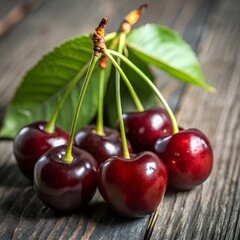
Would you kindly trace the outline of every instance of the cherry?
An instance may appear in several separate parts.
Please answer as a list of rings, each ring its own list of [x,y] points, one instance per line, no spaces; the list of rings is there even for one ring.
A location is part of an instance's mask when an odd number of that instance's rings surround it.
[[[57,211],[66,212],[72,211],[83,206],[89,202],[95,193],[96,187],[96,174],[98,165],[93,156],[88,153],[73,146],[73,141],[79,115],[85,94],[95,65],[98,60],[97,54],[92,54],[92,55],[85,78],[82,85],[75,113],[73,118],[68,145],[59,146],[50,150],[37,161],[34,171],[34,184],[36,192],[41,200],[50,207]],[[99,25],[100,30],[105,27],[106,22],[104,18]],[[95,47],[93,52],[95,53]],[[99,32],[100,36],[101,32]],[[61,105],[57,108],[61,107]]]
[[[38,121],[40,122],[35,122],[28,125],[22,128],[16,136],[14,140],[14,154],[17,162],[20,169],[28,178],[32,180],[33,176],[34,167],[37,160],[46,152],[50,149],[59,145],[66,144],[69,138],[68,133],[57,127],[55,127],[55,131],[52,133],[48,133],[43,130],[47,124],[47,123],[43,121]]]
[[[62,159],[66,151],[67,145],[63,145],[51,149],[40,158],[35,165],[34,176],[34,186],[38,196],[44,203],[56,211],[65,212],[69,212],[79,208],[87,204],[92,198],[96,190],[96,176],[98,165],[95,159],[88,153],[75,147],[72,148],[72,155],[73,159],[71,163],[65,163]]]
[[[165,162],[168,173],[168,187],[172,189],[179,190],[189,190],[205,181],[207,179],[211,172],[213,161],[213,153],[209,142],[206,136],[200,131],[196,129],[187,129],[179,132],[171,136],[158,140],[155,145],[155,151],[161,159]]]
[[[167,172],[164,164],[157,155],[151,152],[142,152],[128,159],[115,156],[104,162],[100,167],[97,174],[97,180],[98,188],[102,196],[108,205],[119,214],[125,217],[141,217],[145,215],[150,214],[156,210],[165,192],[167,181]]]
[[[76,134],[74,140],[74,145],[91,153],[95,158],[98,161],[99,165],[106,160],[112,156],[123,156],[123,152],[122,141],[119,132],[110,128],[104,127],[104,135],[100,135],[96,133],[95,128],[96,130],[96,125],[90,125],[88,126],[83,128],[79,131]],[[132,149],[131,145],[128,141],[128,148],[131,154],[133,152]]]
[[[171,135],[173,133],[173,129],[171,121],[166,111],[162,108],[154,108],[156,109],[151,109],[140,112],[134,112],[124,113],[123,116],[126,132],[127,137],[131,143],[135,152],[138,152],[146,150],[152,150],[155,142],[157,139]]]

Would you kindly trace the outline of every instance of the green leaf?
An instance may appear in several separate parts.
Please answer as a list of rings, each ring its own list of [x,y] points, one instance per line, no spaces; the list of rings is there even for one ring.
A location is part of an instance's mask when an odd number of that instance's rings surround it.
[[[130,49],[140,58],[144,61],[157,67],[161,69],[173,77],[186,83],[190,83],[206,89],[210,91],[214,91],[214,88],[205,82],[203,76],[198,60],[195,54],[192,50],[190,46],[183,40],[182,40],[176,32],[166,27],[159,25],[151,24],[147,24],[130,32],[127,37],[127,44]]]
[[[140,99],[143,106],[147,109],[156,106],[156,99],[154,94],[147,84],[141,80],[138,74],[137,74],[131,69],[122,62],[121,66],[136,92]],[[115,83],[115,67],[112,70],[110,79],[108,85],[107,92],[105,98],[105,116],[107,120],[109,126],[116,128],[117,112],[116,106]],[[123,81],[121,81],[121,99],[123,112],[127,112],[136,111],[136,108],[128,89]],[[147,64],[138,57],[129,49],[129,54],[128,58],[136,65],[153,81],[154,77],[151,73]]]
[[[71,40],[67,41],[46,55],[27,73],[18,89],[17,90],[14,97],[9,106],[3,122],[3,126],[0,133],[1,136],[12,137],[25,125],[31,122],[39,120],[44,120],[48,121],[51,117],[59,99],[66,85],[75,77],[82,67],[90,61],[92,52],[92,47],[90,35],[85,35]],[[85,96],[79,118],[78,127],[79,128],[89,123],[95,115],[97,110],[97,103],[98,89],[100,70],[98,66],[94,71]],[[79,93],[82,82],[82,78],[79,83],[75,87],[65,102],[58,118],[57,124],[67,130],[70,130],[73,116],[75,111]],[[110,64],[107,69],[106,80],[109,78],[110,70]]]

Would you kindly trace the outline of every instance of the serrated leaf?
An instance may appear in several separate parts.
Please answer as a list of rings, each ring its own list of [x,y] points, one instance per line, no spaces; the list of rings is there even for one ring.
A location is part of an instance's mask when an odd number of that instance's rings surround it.
[[[176,32],[164,26],[152,24],[147,24],[130,32],[127,37],[127,44],[130,49],[140,58],[144,61],[157,67],[161,69],[165,72],[177,79],[182,81],[186,83],[194,84],[198,86],[206,89],[210,91],[214,91],[214,88],[205,82],[203,76],[198,60],[195,54],[192,50],[190,46],[183,40],[182,40]]]
[[[136,92],[140,99],[143,106],[147,109],[156,106],[156,99],[154,94],[147,84],[143,81],[141,81],[140,77],[126,65],[122,62],[121,66]],[[116,127],[117,113],[116,105],[115,84],[115,68],[112,70],[105,98],[105,112],[108,125],[114,128]],[[137,110],[128,89],[122,79],[121,84],[121,99],[123,112],[137,111]],[[129,54],[128,59],[137,65],[153,82],[154,78],[146,63],[133,53],[129,49]]]
[[[82,67],[90,61],[92,52],[92,46],[90,36],[89,34],[67,41],[46,55],[27,73],[17,91],[7,110],[1,130],[0,135],[7,137],[13,137],[21,127],[31,122],[39,120],[49,120],[52,115],[59,98],[64,88],[78,73]],[[98,82],[99,76],[99,69],[97,66],[93,74],[86,93],[79,118],[78,127],[84,126],[92,120],[96,113],[97,109]],[[68,130],[70,129],[72,120],[81,86],[83,81],[81,79],[78,85],[77,84],[67,99],[60,113],[57,123],[60,126]],[[106,71],[106,79],[108,79],[110,72],[110,64]]]

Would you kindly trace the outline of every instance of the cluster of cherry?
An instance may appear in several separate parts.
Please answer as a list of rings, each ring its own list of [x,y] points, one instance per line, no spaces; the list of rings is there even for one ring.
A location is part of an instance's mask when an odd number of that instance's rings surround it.
[[[97,188],[107,204],[120,215],[130,217],[140,217],[154,212],[159,205],[167,188],[175,190],[188,190],[200,184],[207,179],[212,169],[213,155],[209,141],[203,133],[197,129],[179,130],[175,118],[167,104],[152,82],[135,66],[134,67],[146,81],[162,102],[165,108],[157,108],[122,114],[119,83],[120,75],[116,74],[116,89],[118,116],[118,121],[121,134],[116,130],[103,127],[101,113],[98,117],[97,126],[93,125],[87,126],[75,133],[76,124],[84,95],[95,64],[99,59],[99,52],[109,59],[116,69],[121,70],[119,58],[127,64],[132,65],[128,60],[118,53],[108,49],[103,45],[104,27],[107,21],[103,19],[93,36],[94,51],[80,95],[70,135],[58,127],[53,126],[54,121],[46,122],[35,122],[24,127],[16,136],[14,142],[14,153],[20,170],[34,182],[34,187],[39,198],[47,205],[57,211],[66,212],[73,211],[87,204],[93,197]],[[124,35],[124,34],[118,38],[120,46]],[[98,112],[102,113],[103,107],[100,103]],[[103,95],[100,89],[99,94],[101,104]],[[118,60],[114,61],[113,55],[117,56]],[[120,72],[123,78],[125,74]]]

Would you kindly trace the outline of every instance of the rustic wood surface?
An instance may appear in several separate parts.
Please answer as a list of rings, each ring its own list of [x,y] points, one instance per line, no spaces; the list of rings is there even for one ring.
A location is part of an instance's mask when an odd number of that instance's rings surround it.
[[[103,202],[92,201],[89,207],[82,212],[66,216],[60,216],[44,206],[36,196],[30,182],[18,171],[12,151],[12,141],[0,140],[0,239],[108,239],[186,239],[231,239],[240,239],[240,183],[239,179],[240,165],[239,153],[240,145],[240,95],[240,81],[239,77],[240,61],[240,50],[239,46],[240,32],[240,0],[183,0],[179,1],[169,0],[161,1],[146,1],[151,5],[137,25],[147,22],[154,22],[164,24],[174,28],[188,41],[197,52],[207,81],[218,89],[216,94],[211,94],[192,86],[185,86],[168,78],[157,72],[159,77],[158,85],[169,100],[172,107],[177,113],[177,118],[181,126],[199,128],[209,137],[213,147],[215,157],[213,171],[210,178],[202,185],[188,192],[174,193],[167,193],[161,206],[158,217],[152,228],[147,230],[149,217],[128,221],[124,221],[106,208]],[[125,0],[118,1],[76,0],[69,1],[59,0],[48,0],[36,10],[26,15],[23,20],[0,39],[0,113],[2,117],[5,108],[11,99],[23,73],[39,59],[44,52],[48,51],[51,47],[65,39],[84,32],[91,32],[103,15],[109,17],[108,31],[116,30],[123,16],[131,10],[137,7],[139,3]],[[0,0],[0,18],[4,17],[19,1]]]

